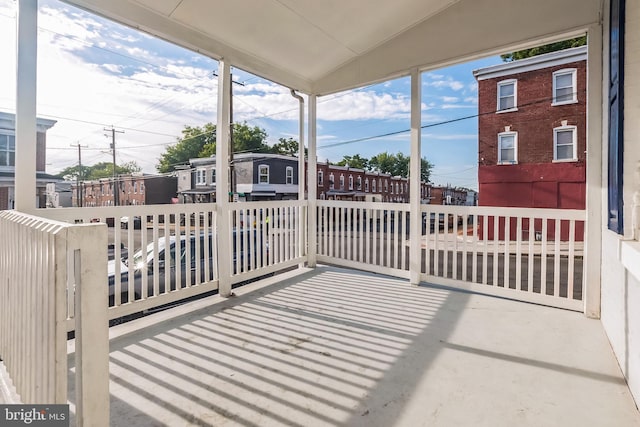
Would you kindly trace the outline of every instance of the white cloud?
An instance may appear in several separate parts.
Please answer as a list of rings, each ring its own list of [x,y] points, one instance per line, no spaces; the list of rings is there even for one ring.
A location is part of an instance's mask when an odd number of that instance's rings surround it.
[[[444,104],[440,107],[445,110],[450,109],[464,109],[477,108],[477,105],[461,104]]]
[[[432,87],[440,89],[444,88],[448,88],[455,91],[460,91],[466,86],[462,82],[455,80],[451,77],[448,77],[440,80],[436,80],[432,82],[427,82],[426,85]]]
[[[473,96],[472,97],[468,97],[464,98],[464,102],[468,103],[475,104],[477,105],[478,101],[477,97]]]
[[[410,99],[403,95],[393,95],[386,93],[379,93],[372,91],[353,91],[346,94],[334,97],[318,105],[318,118],[322,120],[357,120],[380,119],[405,119],[409,117],[410,111]]]
[[[446,103],[455,103],[459,101],[459,98],[457,97],[448,96],[444,96],[440,98],[442,99],[442,101]]]

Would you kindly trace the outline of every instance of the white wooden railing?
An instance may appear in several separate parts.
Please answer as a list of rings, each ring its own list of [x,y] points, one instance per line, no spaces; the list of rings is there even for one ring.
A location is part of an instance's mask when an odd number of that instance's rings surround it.
[[[317,239],[318,243],[318,261],[375,272],[409,278],[409,204],[387,203],[332,201],[318,201]]]
[[[219,223],[220,206],[213,204],[187,204],[53,209],[40,210],[38,213],[53,219],[70,223],[90,223],[103,222],[108,224],[109,272],[104,285],[110,289],[108,316],[112,319],[166,305],[191,297],[219,290],[219,250],[227,251],[231,284],[239,283],[294,266],[304,261],[306,250],[304,235],[306,220],[306,203],[298,201],[266,202],[234,203],[228,205],[230,222],[224,233]],[[70,331],[74,324],[70,321],[68,325]],[[172,255],[167,258],[166,247]],[[70,298],[69,307],[74,304]]]
[[[423,205],[422,210],[424,220],[422,245],[423,251],[422,280],[447,285],[463,285],[469,289],[583,311],[583,260],[585,212],[581,210],[489,207],[439,206]]]
[[[422,205],[421,210],[422,233],[420,237],[421,281],[469,289],[582,311],[584,225],[585,211],[574,210]],[[410,239],[409,226],[409,204],[330,201],[318,201],[318,261],[402,277],[409,278]]]
[[[106,256],[106,227],[100,224],[76,225],[57,222],[13,211],[0,212],[0,338],[0,355],[18,395],[21,403],[42,404],[67,403],[67,319],[72,316],[76,333],[75,373],[76,393],[76,418],[80,425],[108,425],[109,414],[108,367],[108,333],[106,301],[107,292],[104,286],[105,263],[98,261]],[[70,299],[75,303],[71,308],[67,303]]]
[[[232,254],[230,270],[232,283],[236,283],[298,265],[305,261],[306,253],[305,233],[306,227],[306,201],[270,201],[268,202],[258,202],[236,203],[230,204],[231,227],[225,237]]]

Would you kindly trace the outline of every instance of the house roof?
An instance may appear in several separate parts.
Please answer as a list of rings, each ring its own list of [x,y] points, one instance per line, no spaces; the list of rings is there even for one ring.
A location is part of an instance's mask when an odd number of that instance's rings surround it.
[[[554,40],[583,33],[588,27],[600,23],[601,0],[394,0],[219,0],[214,2],[205,0],[65,0],[70,3],[163,38],[216,59],[223,58],[233,66],[302,92],[322,95],[381,81],[407,74],[412,69],[429,69]]]

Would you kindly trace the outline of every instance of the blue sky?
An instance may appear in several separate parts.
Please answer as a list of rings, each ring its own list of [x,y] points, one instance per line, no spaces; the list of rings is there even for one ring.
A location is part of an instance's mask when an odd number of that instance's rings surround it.
[[[47,135],[47,172],[54,173],[77,163],[77,150],[70,145],[80,143],[83,147],[83,164],[112,160],[103,128],[112,125],[125,131],[117,138],[118,162],[136,161],[146,172],[154,172],[160,155],[168,145],[174,143],[184,125],[199,126],[216,119],[217,82],[212,73],[218,69],[216,61],[54,0],[41,0],[39,17],[38,86],[38,115],[59,121]],[[477,121],[476,117],[447,124],[443,122],[477,114],[477,86],[471,70],[501,62],[497,56],[422,74],[422,107],[423,125],[422,152],[435,166],[431,180],[436,184],[449,184],[477,189]],[[339,161],[345,155],[359,154],[367,158],[384,151],[409,153],[409,133],[352,143],[348,142],[409,129],[410,83],[408,77],[400,79],[319,98],[318,111],[318,160]],[[234,79],[244,85],[234,85],[234,119],[266,129],[272,143],[283,137],[298,137],[297,101],[290,96],[288,89],[234,68]],[[0,45],[7,62],[0,70],[0,111],[14,112],[15,104],[15,1],[0,0]]]

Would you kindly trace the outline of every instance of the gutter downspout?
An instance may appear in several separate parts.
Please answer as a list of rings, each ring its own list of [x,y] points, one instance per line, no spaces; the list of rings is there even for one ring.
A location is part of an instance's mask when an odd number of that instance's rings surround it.
[[[294,89],[290,89],[291,96],[295,98],[299,101],[299,141],[298,164],[298,201],[305,201],[305,154],[304,133],[305,129],[304,114],[305,110],[304,99],[301,95],[297,94]],[[300,226],[298,232],[298,239],[299,243],[297,256],[301,257],[305,256],[306,252],[305,248],[307,235],[306,231],[308,230],[306,219],[305,210],[301,207],[298,213],[299,222]],[[300,264],[300,268],[304,266],[304,264]]]

